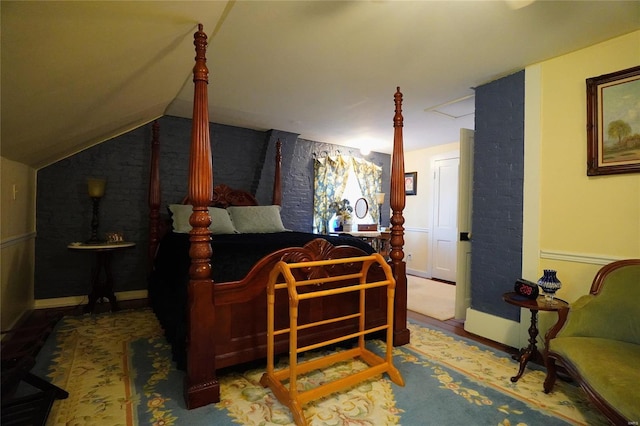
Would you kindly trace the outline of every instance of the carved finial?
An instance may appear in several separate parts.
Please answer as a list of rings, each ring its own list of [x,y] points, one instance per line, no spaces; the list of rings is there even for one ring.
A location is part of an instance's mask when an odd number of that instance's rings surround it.
[[[394,96],[395,104],[394,127],[403,127],[402,106],[403,95],[400,91],[399,85],[396,92]]]
[[[208,83],[208,69],[206,65],[206,58],[207,36],[203,29],[203,25],[198,23],[198,31],[194,35],[194,46],[196,47],[196,51],[195,64],[193,69],[194,77],[194,81],[199,80],[204,81]]]

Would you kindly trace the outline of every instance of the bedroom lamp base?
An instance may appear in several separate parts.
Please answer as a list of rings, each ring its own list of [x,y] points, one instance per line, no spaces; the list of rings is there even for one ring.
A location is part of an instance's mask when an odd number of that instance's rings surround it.
[[[92,229],[90,238],[84,243],[89,244],[100,244],[105,242],[98,238],[99,216],[99,209],[100,197],[92,197],[93,203],[93,211],[91,225]]]

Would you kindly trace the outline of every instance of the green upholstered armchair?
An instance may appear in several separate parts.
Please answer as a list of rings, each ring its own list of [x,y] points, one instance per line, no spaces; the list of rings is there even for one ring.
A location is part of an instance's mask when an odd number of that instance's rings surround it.
[[[601,268],[594,278],[589,294],[581,297],[567,309],[560,310],[558,323],[546,334],[546,351],[547,375],[544,385],[545,393],[551,392],[556,379],[556,363],[563,366],[566,370],[580,385],[594,403],[613,424],[638,424],[640,420],[640,258],[613,262]]]

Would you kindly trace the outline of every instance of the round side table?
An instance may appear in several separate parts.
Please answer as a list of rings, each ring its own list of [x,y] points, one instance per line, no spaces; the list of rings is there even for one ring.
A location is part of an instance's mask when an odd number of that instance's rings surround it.
[[[120,242],[106,243],[70,243],[67,247],[72,250],[85,251],[95,253],[95,263],[92,269],[91,288],[91,292],[88,297],[90,299],[84,309],[85,313],[93,312],[96,302],[100,299],[105,298],[109,300],[112,312],[118,310],[116,297],[113,291],[113,279],[111,271],[111,259],[113,252],[126,248],[134,247],[136,243],[130,242]],[[104,271],[105,277],[105,281],[101,281],[100,276],[102,271]]]
[[[529,345],[521,349],[517,355],[514,355],[514,359],[519,360],[520,365],[517,375],[510,378],[511,382],[517,382],[524,372],[526,365],[530,359],[541,355],[537,348],[536,341],[539,331],[537,327],[537,315],[539,311],[557,311],[561,309],[570,307],[568,303],[562,299],[554,298],[552,303],[544,298],[543,294],[536,299],[531,299],[514,292],[503,293],[503,300],[508,303],[519,307],[531,310],[531,324],[528,330],[529,334]],[[546,367],[546,360],[544,360],[545,364]]]

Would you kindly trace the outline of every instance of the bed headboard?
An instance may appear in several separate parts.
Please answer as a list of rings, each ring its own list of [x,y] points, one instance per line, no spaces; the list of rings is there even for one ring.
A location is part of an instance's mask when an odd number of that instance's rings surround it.
[[[157,120],[152,124],[152,145],[150,166],[149,201],[149,236],[148,259],[148,270],[151,271],[156,252],[161,238],[171,229],[170,223],[161,213],[160,162],[160,133],[159,124]],[[209,206],[224,208],[231,206],[255,206],[259,204],[254,195],[242,190],[232,188],[224,184],[214,186]],[[281,175],[282,144],[279,138],[276,142],[274,180],[272,198],[272,204],[281,205],[282,196]],[[180,202],[184,204],[192,204],[188,195]]]
[[[253,195],[245,191],[233,189],[223,184],[214,187],[213,199],[211,205],[217,207],[225,208],[229,206],[253,206],[258,205],[258,202]]]
[[[213,194],[210,206],[214,207],[225,208],[232,206],[255,206],[260,205],[253,195],[245,191],[232,188],[224,184],[214,186],[213,190]],[[182,200],[182,204],[191,204],[188,196]]]

